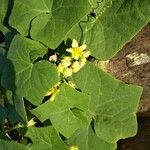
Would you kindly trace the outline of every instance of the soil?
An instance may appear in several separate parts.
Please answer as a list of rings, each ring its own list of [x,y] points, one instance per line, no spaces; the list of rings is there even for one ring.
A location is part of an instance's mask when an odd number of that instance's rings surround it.
[[[150,150],[150,24],[146,26],[128,43],[112,58],[106,66],[107,71],[118,79],[123,81],[126,83],[139,85],[143,87],[143,93],[141,98],[137,115],[138,115],[138,126],[139,124],[138,132],[137,136],[124,140],[119,141],[118,144],[118,150]]]

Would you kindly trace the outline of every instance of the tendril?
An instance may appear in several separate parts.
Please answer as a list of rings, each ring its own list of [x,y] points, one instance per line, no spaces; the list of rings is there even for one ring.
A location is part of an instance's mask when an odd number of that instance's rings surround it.
[[[90,17],[96,18],[95,19],[95,20],[104,13],[106,9],[110,7],[112,4],[112,0],[111,0],[107,2],[106,3],[103,7],[101,11],[98,13],[95,12],[95,10],[96,10],[101,6],[99,5],[105,1],[103,0],[99,1],[97,1],[97,6],[92,8],[91,12],[89,12],[91,13],[87,15],[87,20],[83,21],[81,21],[80,20],[79,25],[81,32],[80,44],[85,44],[85,43],[87,39],[87,36],[88,28],[86,25],[85,29],[83,29],[82,24],[86,24],[90,21]],[[85,33],[85,37],[84,35]]]

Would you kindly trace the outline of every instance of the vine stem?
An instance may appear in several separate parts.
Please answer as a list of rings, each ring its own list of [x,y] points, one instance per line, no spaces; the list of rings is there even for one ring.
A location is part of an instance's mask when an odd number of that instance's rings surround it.
[[[85,23],[85,25],[88,21],[89,22],[91,15],[87,15],[87,20],[85,21],[81,21],[79,22],[79,26],[81,30],[81,33],[80,44],[85,44],[87,40],[88,28],[86,25],[85,30],[84,32],[81,24],[81,23]],[[101,16],[103,12],[112,5],[112,0],[108,1],[107,5],[106,3],[103,9],[102,8],[101,12],[97,13],[95,18],[96,20],[98,16],[99,18],[100,14]],[[103,1],[104,0],[99,1],[97,2],[97,6],[94,8],[92,8],[92,12],[91,13],[95,14],[95,10],[98,9],[98,8]]]

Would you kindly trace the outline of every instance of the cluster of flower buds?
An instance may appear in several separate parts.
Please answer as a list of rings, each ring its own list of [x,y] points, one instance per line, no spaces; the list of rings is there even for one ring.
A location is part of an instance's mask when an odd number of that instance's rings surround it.
[[[57,69],[59,70],[57,71],[61,73],[65,76],[63,77],[68,77],[72,75],[72,73],[78,72],[86,63],[88,56],[89,58],[90,52],[91,51],[86,51],[86,46],[85,44],[80,46],[79,46],[77,41],[74,39],[73,38],[72,47],[68,49],[65,50],[71,54],[68,56],[63,57],[63,59],[61,61],[58,65]]]
[[[79,45],[78,43],[74,38],[72,42],[72,47],[65,50],[70,54],[68,56],[64,56],[60,62],[57,67],[59,73],[61,73],[64,77],[68,77],[72,75],[72,73],[78,72],[86,63],[87,61],[87,59],[91,53],[89,53],[91,52],[86,50],[86,46],[85,44],[80,46]],[[61,82],[58,82],[55,86],[49,89],[45,96],[50,96],[50,100],[53,102],[56,96],[60,91],[59,89]],[[50,56],[49,60],[52,62],[57,62],[58,60],[57,55],[55,54],[51,56]],[[73,88],[75,88],[75,84],[71,81],[66,82],[66,84],[67,84]]]

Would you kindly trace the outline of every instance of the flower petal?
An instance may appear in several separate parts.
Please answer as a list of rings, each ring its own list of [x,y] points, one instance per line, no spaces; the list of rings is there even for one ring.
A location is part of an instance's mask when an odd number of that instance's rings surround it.
[[[60,90],[55,87],[54,91],[51,96],[50,99],[50,101],[54,101],[56,96],[60,91]]]
[[[84,44],[80,46],[81,50],[85,50],[87,46]]]
[[[73,52],[73,48],[70,48],[66,49],[66,51],[72,53]]]
[[[77,48],[78,46],[78,42],[74,39],[73,38],[72,45],[73,48]]]
[[[81,57],[79,64],[80,62],[81,69],[86,63],[87,59],[83,57],[82,59]]]
[[[60,63],[57,67],[58,72],[63,73],[63,71],[65,67]]]
[[[78,150],[78,147],[76,146],[71,146],[69,150]]]
[[[84,57],[87,58],[91,55],[91,52],[89,51],[84,51],[83,54]]]
[[[72,75],[72,69],[70,68],[65,68],[63,71],[63,75],[66,77],[68,77]]]
[[[72,68],[73,72],[78,72],[80,69],[81,68],[79,63],[80,62],[76,61],[72,64]]]
[[[61,60],[61,64],[65,67],[67,67],[71,65],[71,58],[67,56],[66,56]]]

